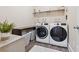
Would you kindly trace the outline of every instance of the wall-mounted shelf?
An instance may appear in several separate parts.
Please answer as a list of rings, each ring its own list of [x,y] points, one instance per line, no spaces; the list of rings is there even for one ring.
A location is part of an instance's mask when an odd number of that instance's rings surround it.
[[[40,11],[39,9],[39,12],[35,12],[32,14],[36,14],[45,13],[55,12],[60,11],[65,11],[64,7],[63,9],[52,10],[44,11]]]
[[[39,12],[35,12],[33,13],[34,17],[48,17],[57,16],[61,16],[65,15],[65,9],[63,8],[59,9],[52,10],[44,11],[40,11],[39,9]]]

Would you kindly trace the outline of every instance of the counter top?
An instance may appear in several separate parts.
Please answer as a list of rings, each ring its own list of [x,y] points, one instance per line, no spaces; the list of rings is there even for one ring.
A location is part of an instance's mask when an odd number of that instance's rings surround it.
[[[13,29],[12,30],[12,34],[19,35],[21,36],[31,31],[36,29],[36,26],[26,26],[22,27],[16,27]]]
[[[22,36],[14,35],[11,34],[10,38],[9,39],[4,41],[0,41],[0,48],[4,47],[5,46],[18,40],[22,38]]]

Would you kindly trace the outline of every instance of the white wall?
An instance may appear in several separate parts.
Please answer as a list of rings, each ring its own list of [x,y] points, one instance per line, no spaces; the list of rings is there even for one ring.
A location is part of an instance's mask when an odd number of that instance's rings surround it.
[[[32,26],[34,25],[33,13],[32,15],[33,11],[33,7],[29,6],[12,6],[6,7],[8,6],[2,6],[4,7],[0,7],[0,21],[5,20],[5,17],[7,17],[7,19],[10,23],[11,22],[15,23],[16,27],[20,27],[29,26],[33,25]]]

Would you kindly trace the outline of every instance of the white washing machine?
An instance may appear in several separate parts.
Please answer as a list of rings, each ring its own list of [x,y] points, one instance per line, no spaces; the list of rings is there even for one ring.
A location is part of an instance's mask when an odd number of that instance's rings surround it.
[[[67,47],[68,39],[68,28],[66,23],[54,23],[50,24],[50,44],[64,47]]]
[[[46,23],[42,25],[36,27],[36,41],[44,43],[49,43],[49,34],[50,36],[49,31],[49,25]]]

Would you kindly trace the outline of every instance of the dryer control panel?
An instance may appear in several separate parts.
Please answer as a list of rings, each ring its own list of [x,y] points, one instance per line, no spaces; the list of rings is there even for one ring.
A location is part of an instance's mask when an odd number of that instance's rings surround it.
[[[66,25],[66,23],[61,23],[61,25]]]
[[[65,26],[67,24],[65,23],[54,23],[54,25],[60,25]]]

